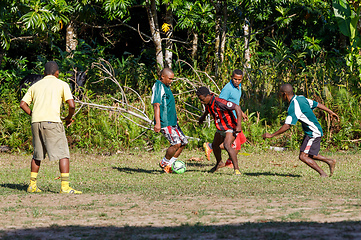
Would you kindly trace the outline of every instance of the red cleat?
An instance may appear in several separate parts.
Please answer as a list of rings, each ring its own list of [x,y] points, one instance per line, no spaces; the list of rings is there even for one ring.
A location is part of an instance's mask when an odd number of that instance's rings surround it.
[[[231,159],[228,159],[225,164],[225,166],[229,167],[230,168],[234,168],[233,164]]]

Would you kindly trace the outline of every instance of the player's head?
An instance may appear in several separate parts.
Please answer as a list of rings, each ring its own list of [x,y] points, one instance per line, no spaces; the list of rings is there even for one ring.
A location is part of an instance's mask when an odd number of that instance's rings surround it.
[[[286,101],[288,100],[288,96],[291,97],[294,95],[293,88],[291,84],[287,83],[286,84],[282,84],[280,88],[280,94],[282,99]]]
[[[239,70],[240,69],[235,69],[232,74],[232,83],[234,86],[238,88],[238,87],[241,82],[243,78],[243,71]]]
[[[59,68],[56,62],[54,61],[50,61],[45,64],[44,73],[45,77],[47,75],[53,75],[57,77],[56,75],[59,75]]]
[[[212,97],[208,88],[204,87],[201,87],[197,89],[196,93],[198,97],[202,104],[207,104],[211,101]]]
[[[169,86],[173,80],[174,76],[174,72],[169,68],[164,68],[160,73],[160,81],[164,83],[165,85]]]

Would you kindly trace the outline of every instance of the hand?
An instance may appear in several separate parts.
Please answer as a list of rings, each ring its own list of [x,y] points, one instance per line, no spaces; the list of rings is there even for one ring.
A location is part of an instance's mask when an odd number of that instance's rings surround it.
[[[63,119],[65,120],[66,127],[69,127],[74,121],[72,118],[68,119],[68,118]]]
[[[160,124],[155,124],[154,128],[154,132],[158,133],[159,131],[160,133],[161,128]]]
[[[339,116],[335,113],[333,111],[331,114],[331,119],[333,117],[337,119],[338,122],[340,122]]]
[[[242,111],[242,115],[243,121],[248,121],[249,119],[247,115],[243,112]]]
[[[262,135],[263,139],[270,138],[274,137],[271,135],[273,134],[266,133]]]
[[[203,116],[199,118],[198,122],[201,126],[202,125],[204,121],[204,117]]]

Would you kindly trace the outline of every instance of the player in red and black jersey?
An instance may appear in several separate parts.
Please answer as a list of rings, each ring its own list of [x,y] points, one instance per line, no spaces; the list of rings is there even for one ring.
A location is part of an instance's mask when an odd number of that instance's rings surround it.
[[[238,118],[240,120],[242,115],[241,108],[235,103],[218,98],[209,92],[208,88],[204,87],[200,87],[196,93],[202,104],[206,104],[206,110],[203,115],[199,119],[199,124],[202,124],[206,117],[209,113],[213,116],[214,120],[217,130],[214,136],[213,143],[213,150],[215,157],[217,161],[216,165],[209,172],[214,172],[225,165],[222,161],[221,154],[221,150],[220,146],[223,142],[225,148],[229,155],[229,157],[232,161],[234,168],[234,174],[239,175],[241,174],[239,170],[236,150],[232,148],[232,144],[235,139],[237,134],[241,132],[241,120],[237,121]],[[233,115],[233,110],[236,110],[237,119]]]

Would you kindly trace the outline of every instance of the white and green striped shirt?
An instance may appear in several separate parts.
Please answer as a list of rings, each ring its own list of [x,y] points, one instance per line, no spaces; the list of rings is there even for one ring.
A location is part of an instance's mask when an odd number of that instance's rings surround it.
[[[295,95],[291,100],[288,110],[288,115],[286,119],[285,123],[291,125],[295,125],[299,121],[301,122],[303,130],[304,130],[305,134],[311,137],[323,137],[323,132],[321,126],[312,110],[318,106],[318,102],[308,99],[303,96],[299,96]]]

